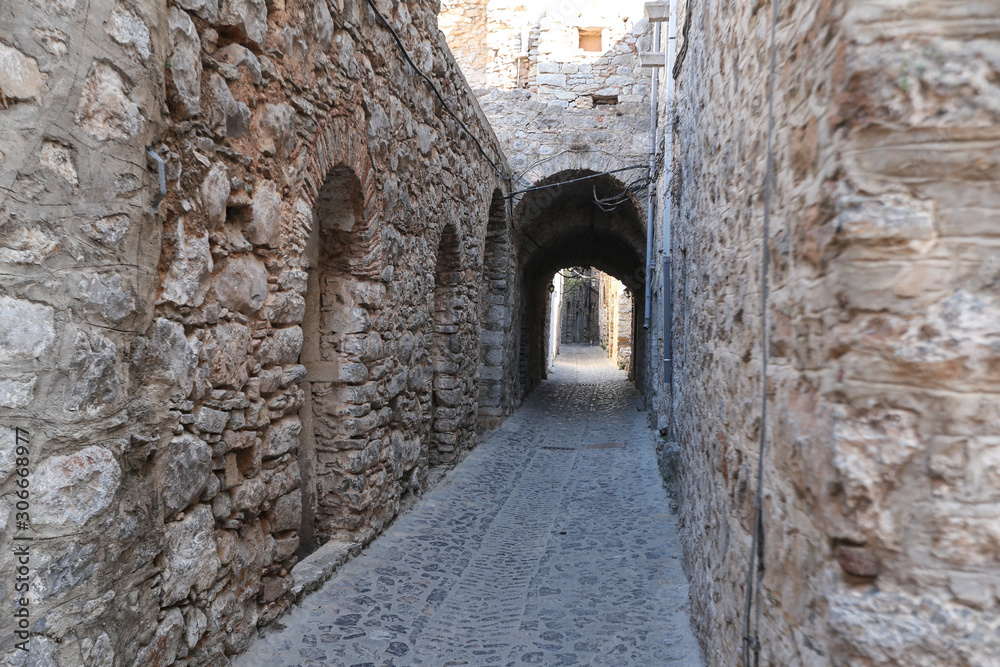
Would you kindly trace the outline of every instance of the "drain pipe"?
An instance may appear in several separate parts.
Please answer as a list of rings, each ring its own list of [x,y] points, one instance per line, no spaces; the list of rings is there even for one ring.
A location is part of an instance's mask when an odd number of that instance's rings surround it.
[[[654,196],[656,189],[654,181],[655,171],[656,143],[658,120],[658,97],[659,71],[653,67],[651,71],[652,82],[650,108],[649,170],[649,184],[647,188],[647,227],[645,291],[644,329],[648,330],[650,326],[652,293],[651,283],[653,270],[654,220]],[[660,50],[660,22],[653,22],[654,44],[653,52],[657,54]]]
[[[672,394],[672,346],[671,323],[671,228],[672,202],[670,182],[668,179],[664,195],[663,206],[662,254],[663,258],[663,303],[664,307],[663,336],[663,379],[665,388]],[[665,84],[666,88],[665,103],[668,120],[674,95],[674,76],[673,72],[676,47],[676,34],[677,0],[670,0],[670,9],[668,25],[668,36],[666,50]],[[664,170],[672,179],[673,127],[672,122],[668,122],[665,133],[664,152]]]

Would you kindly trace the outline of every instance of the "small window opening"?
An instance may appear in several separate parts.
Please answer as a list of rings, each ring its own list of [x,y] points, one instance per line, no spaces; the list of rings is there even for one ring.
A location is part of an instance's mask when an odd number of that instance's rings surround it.
[[[592,98],[594,106],[603,105],[618,105],[618,95],[600,95],[594,94]]]
[[[584,51],[589,52],[600,52],[603,50],[602,43],[602,28],[578,28],[579,40],[579,48]]]

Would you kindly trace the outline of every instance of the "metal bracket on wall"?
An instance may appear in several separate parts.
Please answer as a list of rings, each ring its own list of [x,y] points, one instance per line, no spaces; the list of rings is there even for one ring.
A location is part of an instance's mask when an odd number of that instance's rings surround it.
[[[151,147],[147,147],[147,154],[157,162],[159,193],[153,202],[152,211],[156,214],[158,206],[166,194],[165,163],[163,159]]]

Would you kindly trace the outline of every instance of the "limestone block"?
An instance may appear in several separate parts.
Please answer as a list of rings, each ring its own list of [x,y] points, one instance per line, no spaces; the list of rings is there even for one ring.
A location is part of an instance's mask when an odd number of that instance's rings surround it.
[[[296,490],[278,499],[268,514],[272,533],[278,533],[290,530],[300,529],[301,523],[302,499],[300,490]]]
[[[180,0],[177,4],[184,9],[214,24],[218,20],[219,4],[219,0]]]
[[[306,305],[305,298],[294,292],[277,292],[269,295],[265,305],[265,317],[274,325],[280,325],[301,324],[304,318]]]
[[[230,182],[225,164],[221,162],[215,162],[203,182],[200,190],[202,203],[209,225],[216,228],[226,220],[226,207],[231,191]]]
[[[204,612],[195,605],[190,605],[185,609],[186,617],[186,623],[184,635],[184,639],[189,649],[193,649],[204,634],[207,627],[207,618]]]
[[[301,327],[295,326],[275,330],[272,335],[262,345],[259,360],[262,366],[280,365],[297,363],[302,348],[303,334]]]
[[[906,242],[932,239],[936,235],[933,202],[918,200],[911,197],[893,194],[880,197],[850,195],[842,197],[836,201],[837,215],[834,223],[838,231],[837,236],[844,241],[889,242]]]
[[[70,411],[88,410],[95,411],[114,404],[118,397],[119,384],[117,374],[117,348],[113,342],[106,338],[98,335],[95,343],[83,332],[79,331],[76,338],[73,355],[69,368],[69,378],[65,399],[65,408]]]
[[[202,440],[188,433],[184,433],[175,437],[157,453],[153,468],[153,480],[164,509],[164,516],[169,517],[178,511],[186,508],[202,494],[207,486],[212,470],[212,452],[208,445]]]
[[[254,191],[249,238],[253,244],[270,248],[279,248],[281,244],[281,198],[276,185],[271,180],[261,180],[256,185]]]
[[[267,104],[257,110],[253,119],[253,132],[259,148],[265,156],[273,156],[283,159],[290,154],[296,143],[296,116],[294,108],[285,102],[278,104]]]
[[[249,315],[258,311],[264,304],[267,296],[268,274],[263,262],[254,255],[238,255],[227,258],[213,280],[213,286],[220,305],[234,312],[241,312]]]
[[[48,257],[57,254],[60,250],[60,245],[57,239],[39,229],[31,227],[21,227],[6,233],[0,244],[0,261],[15,264],[38,264]]]
[[[177,7],[171,7],[168,16],[168,25],[171,49],[169,70],[171,86],[170,91],[178,107],[180,118],[190,118],[201,113],[201,82],[202,74],[201,43],[197,30],[188,14]]]
[[[177,654],[184,627],[184,621],[182,613],[178,608],[167,609],[167,613],[159,624],[151,641],[139,651],[135,665],[167,665],[173,663]]]
[[[61,527],[70,525],[83,526],[92,518],[107,509],[113,501],[121,480],[121,470],[114,456],[107,449],[97,446],[90,446],[74,454],[50,457],[40,462],[32,475],[31,486],[33,490],[32,521],[38,527]]]
[[[271,424],[264,439],[262,453],[265,458],[272,458],[280,456],[289,451],[296,450],[299,444],[299,436],[302,430],[302,424],[298,416],[289,416]]]
[[[942,656],[948,656],[947,662],[951,664],[984,665],[994,663],[1000,652],[1000,636],[995,631],[995,615],[990,613],[976,613],[964,606],[940,602],[929,596],[922,598],[896,593],[864,590],[831,596],[828,615],[834,650],[842,664],[905,665],[916,667],[935,667],[942,664]]]
[[[373,441],[361,451],[353,454],[348,458],[346,466],[347,470],[354,474],[359,474],[372,468],[379,460],[379,441]]]
[[[320,51],[325,52],[329,47],[332,41],[334,29],[333,19],[325,2],[319,2],[314,5],[313,14],[313,25],[315,32],[316,41]]]
[[[41,153],[39,159],[41,166],[59,175],[72,185],[79,185],[78,173],[73,162],[71,149],[57,141],[45,141],[42,145]]]
[[[218,21],[219,25],[236,27],[257,47],[263,49],[267,28],[267,8],[264,0],[221,0]]]
[[[101,274],[95,273],[90,276],[89,280],[80,281],[79,288],[81,296],[84,300],[84,312],[96,314],[114,322],[120,322],[133,311],[134,305],[132,297],[122,289],[120,275],[116,273]]]
[[[884,498],[897,483],[897,476],[902,468],[922,447],[914,431],[912,414],[898,411],[880,411],[855,420],[842,420],[836,425],[832,441],[834,466],[839,474],[848,511],[854,516],[860,530],[873,532],[879,530]]]
[[[211,96],[208,108],[205,113],[208,124],[220,136],[232,138],[238,138],[248,135],[250,128],[251,112],[245,103],[235,100],[225,79],[217,73],[213,73],[209,79],[206,87]]]
[[[286,389],[294,385],[300,384],[305,378],[307,374],[306,367],[300,364],[295,364],[283,367],[280,388]]]
[[[260,387],[259,391],[263,395],[271,394],[279,388],[283,374],[283,369],[279,367],[262,370],[260,374]]]
[[[130,139],[140,133],[144,124],[143,119],[136,104],[129,100],[121,74],[109,64],[101,61],[96,61],[83,86],[76,112],[75,120],[86,132],[99,141]]]
[[[183,324],[158,317],[152,326],[152,330],[146,337],[137,339],[133,346],[133,373],[147,382],[161,382],[170,387],[170,397],[176,400],[186,398],[191,392],[198,360],[198,353],[201,343],[195,339],[189,339],[185,336]]]
[[[0,379],[0,407],[13,408],[21,408],[25,407],[31,403],[34,397],[34,390],[37,379],[37,376],[32,374],[27,376],[12,378],[6,378]]]
[[[184,217],[178,217],[176,233],[177,245],[175,257],[164,279],[160,298],[165,301],[169,301],[179,305],[200,306],[209,286],[201,284],[211,274],[213,263],[210,251],[208,233],[196,234],[186,234],[184,228]]]
[[[260,62],[254,53],[248,49],[238,44],[232,43],[218,50],[215,54],[216,61],[227,64],[246,70],[251,83],[257,85],[262,82],[262,72]]]
[[[211,509],[206,505],[198,505],[194,510],[186,515],[182,521],[169,523],[165,530],[165,546],[163,551],[166,562],[161,589],[161,606],[169,606],[185,598],[192,588],[196,591],[205,590],[214,582],[220,563],[214,537],[214,519]]]
[[[202,433],[220,434],[224,431],[229,419],[229,414],[230,413],[203,406],[198,408],[195,419],[195,424]]]
[[[102,245],[116,246],[124,237],[132,225],[128,216],[124,214],[109,215],[93,221],[85,222],[81,227],[82,231]]]
[[[224,322],[215,327],[205,339],[204,346],[204,355],[208,363],[208,379],[215,386],[231,386],[239,389],[247,382],[247,351],[250,340],[250,333],[248,327],[235,322]]]
[[[117,6],[108,21],[106,30],[108,35],[119,44],[130,47],[145,60],[151,56],[150,44],[150,33],[143,21],[129,11]]]
[[[359,363],[345,363],[340,366],[339,371],[339,381],[354,384],[361,384],[368,378],[369,372],[366,365]]]
[[[17,49],[0,42],[0,90],[5,98],[17,101],[31,101],[40,102],[47,89],[44,76],[38,69],[36,60],[26,55]]]
[[[0,295],[0,362],[22,360],[40,357],[54,340],[54,310],[49,306]]]
[[[259,510],[266,496],[266,489],[264,481],[258,477],[254,477],[245,480],[239,485],[230,491],[234,510],[255,513]]]

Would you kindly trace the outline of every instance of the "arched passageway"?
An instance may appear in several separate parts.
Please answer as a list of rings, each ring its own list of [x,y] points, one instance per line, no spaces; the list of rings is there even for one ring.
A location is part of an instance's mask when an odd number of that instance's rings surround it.
[[[551,315],[555,272],[571,267],[592,267],[618,279],[634,295],[644,294],[646,224],[634,196],[623,196],[627,184],[611,175],[599,175],[587,170],[567,170],[552,175],[536,183],[515,206],[516,251],[518,271],[516,284],[520,306],[516,322],[518,357],[516,378],[511,378],[521,399],[546,377],[548,362],[554,354]],[[637,303],[632,316],[632,338],[635,347],[627,368],[633,381],[645,393],[645,365],[648,352],[647,336],[642,326],[643,304]]]

